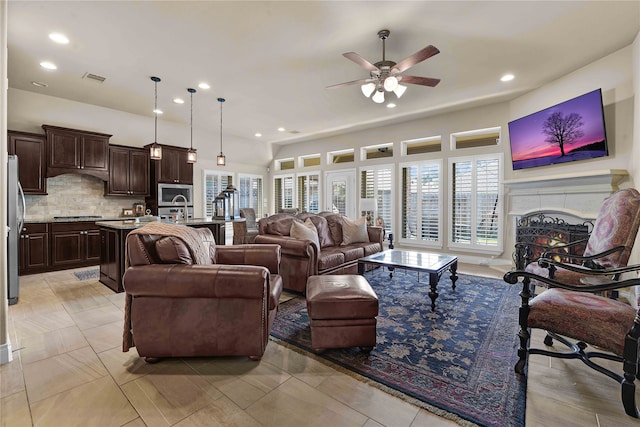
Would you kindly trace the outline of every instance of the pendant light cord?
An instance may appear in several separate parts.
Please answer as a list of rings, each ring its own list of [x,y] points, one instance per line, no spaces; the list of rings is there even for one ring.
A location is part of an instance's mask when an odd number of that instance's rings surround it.
[[[220,153],[223,154],[223,139],[222,141],[223,132],[222,123],[223,125],[222,118],[222,106],[225,101],[225,99],[223,98],[219,98],[217,99],[220,104]]]
[[[157,143],[157,123],[158,119],[157,106],[157,85],[158,81],[154,79],[155,87],[155,92],[154,111],[154,117],[155,117],[154,121],[155,125],[154,136],[154,142]]]
[[[191,129],[190,142],[190,149],[193,150],[192,142],[193,140],[193,92],[195,92],[195,90],[189,90],[190,94],[190,100],[191,104],[190,113],[190,125]]]

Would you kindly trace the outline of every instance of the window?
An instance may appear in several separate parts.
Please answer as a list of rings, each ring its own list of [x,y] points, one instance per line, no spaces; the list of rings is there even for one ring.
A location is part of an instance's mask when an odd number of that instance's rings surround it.
[[[275,161],[276,169],[277,170],[290,170],[295,168],[294,158],[289,158],[291,159],[283,159],[277,160]]]
[[[451,134],[451,150],[468,148],[492,146],[499,145],[500,141],[501,128],[499,127],[482,129]]]
[[[327,153],[327,164],[334,164],[347,163],[354,162],[354,149],[346,149],[348,150],[343,150],[331,152]]]
[[[441,151],[441,137],[439,136],[424,138],[402,141],[402,151],[403,155],[408,156],[412,155],[439,152]]]
[[[302,212],[318,213],[319,212],[320,176],[318,171],[313,173],[303,174],[297,174],[297,208]]]
[[[301,156],[299,158],[299,163],[300,167],[305,167],[320,166],[320,158],[321,160],[320,154],[313,154],[315,155],[311,155]]]
[[[401,196],[402,204],[402,223],[400,239],[415,242],[420,242],[427,245],[441,247],[442,207],[442,160],[426,162],[416,164],[402,166],[402,192]]]
[[[377,211],[374,224],[382,225],[387,233],[392,232],[393,213],[393,197],[392,193],[393,185],[393,165],[382,165],[375,167],[362,168],[360,172],[361,183],[360,181],[361,198],[375,198],[377,202]]]
[[[263,176],[244,174],[239,174],[238,182],[239,180],[239,204],[240,208],[253,208],[256,214],[256,218],[261,218],[263,215]]]
[[[393,157],[393,143],[388,143],[386,144],[382,144],[364,147],[362,147],[361,152],[361,160],[367,160],[381,158],[388,158]]]
[[[232,184],[232,176],[225,172],[206,170],[203,171],[204,180],[203,184],[204,194],[203,198],[204,202],[204,217],[213,217],[213,208],[212,204],[215,197],[229,185]]]
[[[449,243],[451,247],[497,253],[502,252],[502,235],[501,231],[502,215],[502,197],[500,189],[500,184],[502,180],[502,155],[491,155],[449,159],[449,168],[451,172],[450,198],[451,202]]]
[[[293,175],[283,175],[274,177],[274,199],[276,213],[281,212],[282,209],[288,209],[293,208],[294,194],[294,179]]]

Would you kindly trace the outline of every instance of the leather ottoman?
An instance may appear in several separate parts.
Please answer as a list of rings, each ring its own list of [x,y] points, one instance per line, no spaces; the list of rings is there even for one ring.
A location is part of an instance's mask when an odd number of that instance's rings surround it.
[[[313,352],[320,352],[329,348],[361,347],[363,351],[371,351],[376,343],[376,317],[378,313],[378,298],[366,279],[359,275],[319,275],[308,277],[306,290],[307,308],[310,321],[312,348]]]

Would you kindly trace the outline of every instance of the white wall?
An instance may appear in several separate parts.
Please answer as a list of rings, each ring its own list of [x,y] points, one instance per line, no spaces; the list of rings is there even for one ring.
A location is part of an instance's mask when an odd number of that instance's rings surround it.
[[[153,142],[154,132],[154,122],[152,117],[146,117],[106,108],[16,89],[10,89],[8,99],[10,107],[8,114],[8,129],[44,134],[41,124],[46,124],[112,134],[110,143],[136,147],[141,147]],[[258,174],[266,174],[266,168],[272,158],[270,145],[235,138],[231,135],[224,135],[223,147],[227,160],[226,171]],[[198,151],[198,161],[194,167],[194,190],[195,194],[194,207],[197,213],[202,211],[202,169],[215,169],[216,158],[220,148],[219,134],[205,131],[194,126],[193,135],[194,146]],[[190,133],[189,126],[165,121],[158,119],[158,143],[189,148]]]

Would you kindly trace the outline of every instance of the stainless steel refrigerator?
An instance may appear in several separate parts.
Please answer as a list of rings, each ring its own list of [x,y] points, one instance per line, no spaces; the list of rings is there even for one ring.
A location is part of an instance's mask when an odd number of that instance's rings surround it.
[[[17,303],[19,294],[19,278],[18,274],[19,260],[19,249],[20,233],[24,225],[25,205],[25,200],[23,191],[18,178],[18,157],[14,155],[8,155],[7,180],[7,216],[9,231],[7,242],[8,282],[8,301],[9,305]]]

